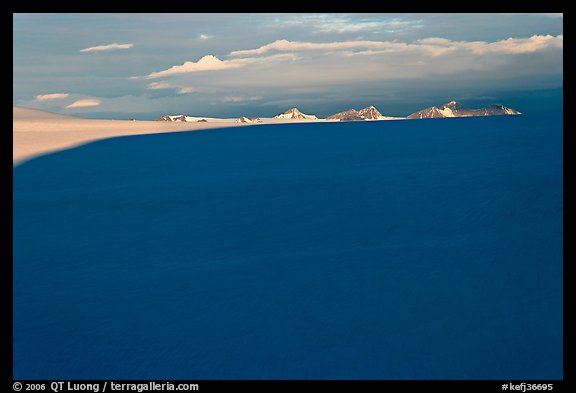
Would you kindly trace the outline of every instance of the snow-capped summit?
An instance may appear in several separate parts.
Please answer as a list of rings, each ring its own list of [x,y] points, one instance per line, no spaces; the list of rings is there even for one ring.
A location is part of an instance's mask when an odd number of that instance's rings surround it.
[[[183,115],[163,115],[156,119],[156,121],[180,122],[197,122],[201,121],[205,122],[208,121],[204,118],[201,118]]]
[[[388,118],[384,116],[373,106],[370,106],[363,109],[359,110],[352,109],[329,116],[325,119],[330,120],[351,121],[364,120],[384,120]]]
[[[237,119],[231,118],[220,118],[206,117],[202,117],[183,115],[163,115],[154,120],[156,121],[177,122],[233,122]]]
[[[349,109],[349,110],[337,113],[333,115],[326,117],[327,120],[338,120],[343,121],[360,120],[364,120],[358,116],[358,111],[354,109]]]
[[[276,116],[273,118],[282,119],[316,119],[318,118],[314,115],[308,115],[301,112],[296,108],[292,108],[284,113]]]
[[[508,115],[517,115],[522,113],[512,108],[508,108],[502,105],[492,105],[484,108],[476,109],[469,109],[464,107],[459,103],[455,101],[451,101],[439,107],[432,106],[413,113],[407,117],[410,119],[435,118],[458,117],[483,116]]]
[[[509,108],[503,105],[492,105],[483,109],[487,114],[483,114],[486,115],[491,115],[491,113],[496,113],[501,112],[501,114],[510,115],[517,115],[522,113],[512,108]]]
[[[363,109],[358,112],[358,114],[366,120],[382,120],[385,118],[374,106],[370,106],[368,107]]]
[[[186,122],[186,116],[182,115],[163,115],[156,119],[156,121],[160,121],[177,122]]]
[[[259,118],[253,118],[242,116],[236,120],[236,122],[241,123],[262,123],[262,120]]]
[[[453,100],[443,105],[444,108],[448,108],[452,110],[452,111],[456,111],[460,110],[465,109],[459,102]]]

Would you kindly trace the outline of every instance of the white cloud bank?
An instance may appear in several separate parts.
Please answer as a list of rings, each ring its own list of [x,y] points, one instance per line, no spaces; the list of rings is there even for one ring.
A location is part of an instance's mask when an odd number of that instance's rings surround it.
[[[524,79],[527,84],[539,84],[534,77],[540,75],[557,75],[562,73],[563,35],[535,35],[525,38],[509,38],[492,42],[484,41],[458,41],[435,37],[430,37],[408,42],[359,40],[327,42],[307,42],[279,40],[251,49],[234,50],[221,59],[213,55],[207,55],[196,61],[187,61],[164,70],[150,73],[144,79],[165,79],[150,83],[147,89],[173,88],[184,94],[182,87],[194,85],[197,92],[218,91],[231,102],[235,102],[236,92],[242,91],[245,96],[261,96],[262,92],[280,88],[296,89],[304,87],[317,91],[327,86],[342,86],[348,83],[377,83],[394,80],[435,78],[439,76],[450,76],[451,80],[486,78],[503,81]]]
[[[504,40],[493,42],[475,41],[471,42],[459,41],[452,41],[440,38],[430,38],[419,40],[418,43],[434,47],[447,48],[453,50],[461,50],[468,51],[475,54],[481,55],[493,53],[506,54],[512,54],[531,53],[552,47],[563,48],[563,35],[554,36],[550,35],[535,35],[529,38],[509,38]]]
[[[384,52],[395,53],[420,52],[425,55],[437,56],[457,50],[465,50],[478,54],[483,54],[492,52],[505,53],[528,53],[543,49],[550,46],[563,48],[563,35],[554,36],[548,35],[535,35],[529,38],[510,38],[496,42],[474,41],[456,41],[435,37],[421,39],[411,43],[405,43],[393,41],[347,41],[324,43],[302,42],[283,40],[278,40],[254,49],[232,51],[229,55],[234,57],[247,56],[258,56],[273,51],[285,52],[308,51],[329,51],[333,52],[344,51],[371,51],[375,54]]]
[[[200,58],[197,62],[187,61],[181,65],[175,65],[166,70],[150,73],[145,79],[154,79],[182,74],[198,72],[215,71],[230,69],[239,68],[252,63],[260,63],[272,61],[279,59],[284,59],[288,58],[293,59],[295,55],[289,54],[278,54],[278,55],[256,58],[246,58],[226,60],[222,60],[213,55],[207,55]]]
[[[129,49],[133,47],[135,45],[132,43],[121,44],[117,43],[113,43],[111,44],[101,45],[85,48],[80,50],[80,52],[90,52],[107,51],[112,50]]]
[[[221,60],[215,56],[211,55],[207,55],[195,62],[191,61],[187,61],[181,65],[176,65],[166,70],[150,73],[147,78],[151,79],[169,76],[177,74],[196,72],[220,70],[234,68],[241,66],[238,62]]]
[[[92,99],[81,99],[83,100],[78,100],[67,106],[65,108],[70,109],[68,108],[72,108],[91,107],[98,106],[102,103],[101,102],[100,100]]]
[[[53,93],[49,94],[39,95],[35,96],[35,101],[44,101],[60,99],[64,99],[68,97],[70,95],[67,93]]]

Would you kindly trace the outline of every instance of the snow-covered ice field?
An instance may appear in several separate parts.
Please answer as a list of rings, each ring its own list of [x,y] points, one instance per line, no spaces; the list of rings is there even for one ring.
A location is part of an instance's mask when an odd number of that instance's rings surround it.
[[[77,146],[94,141],[119,136],[194,130],[226,126],[233,126],[240,125],[232,120],[221,122],[217,124],[212,122],[190,123],[150,121],[106,120],[85,119],[76,117],[56,114],[27,108],[13,107],[13,163],[17,164],[29,159],[41,155]]]
[[[53,136],[75,133],[75,126],[39,119],[33,134],[15,130],[14,203],[14,379],[466,379],[546,380],[562,378],[562,114],[532,115],[398,121],[269,125],[101,138],[130,133],[110,123],[106,131],[77,129],[90,137],[45,144]],[[190,124],[164,123],[140,128],[140,122],[121,122],[136,134],[190,128]],[[26,147],[25,137],[41,146],[16,157],[17,143]]]

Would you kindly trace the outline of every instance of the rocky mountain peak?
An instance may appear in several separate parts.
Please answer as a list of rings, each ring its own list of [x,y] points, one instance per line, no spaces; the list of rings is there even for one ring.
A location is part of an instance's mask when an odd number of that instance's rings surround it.
[[[463,106],[459,103],[456,101],[453,100],[443,105],[443,107],[453,109],[451,110],[456,110],[463,109]]]
[[[335,114],[327,117],[328,120],[353,121],[364,120],[379,120],[384,119],[384,116],[372,105],[360,110],[350,109],[346,111]]]
[[[298,108],[294,107],[287,111],[282,114],[275,116],[275,118],[288,119],[316,119],[318,118],[314,115],[307,115],[301,112]]]

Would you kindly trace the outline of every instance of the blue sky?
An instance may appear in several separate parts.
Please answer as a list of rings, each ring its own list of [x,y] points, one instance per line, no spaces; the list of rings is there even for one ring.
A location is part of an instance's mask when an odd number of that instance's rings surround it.
[[[219,117],[272,116],[295,106],[304,112],[322,117],[344,110],[374,105],[385,115],[404,116],[428,106],[441,104],[454,99],[470,107],[492,104],[504,104],[527,113],[562,109],[563,79],[563,15],[556,13],[520,14],[354,14],[13,14],[13,101],[15,105],[89,117],[151,119],[162,114],[182,114]]]

